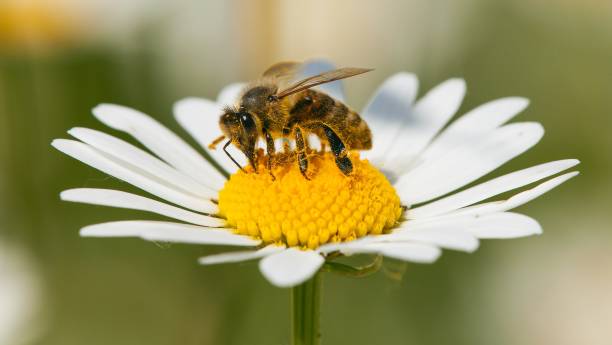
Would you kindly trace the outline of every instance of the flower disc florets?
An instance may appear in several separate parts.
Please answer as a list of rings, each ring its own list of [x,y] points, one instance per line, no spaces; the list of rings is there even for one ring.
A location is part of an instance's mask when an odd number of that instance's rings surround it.
[[[259,165],[258,174],[249,169],[233,174],[219,194],[219,206],[221,214],[226,218],[229,226],[236,228],[238,233],[259,238],[266,243],[278,243],[293,247],[315,248],[322,244],[330,242],[347,241],[370,234],[381,234],[386,229],[394,227],[403,213],[399,198],[394,189],[385,177],[366,160],[361,160],[355,156],[351,157],[354,166],[352,174],[346,177],[338,168],[331,153],[312,155],[309,159],[309,180],[302,175],[297,164],[291,163],[277,165],[272,170],[273,178],[266,169],[264,164]]]

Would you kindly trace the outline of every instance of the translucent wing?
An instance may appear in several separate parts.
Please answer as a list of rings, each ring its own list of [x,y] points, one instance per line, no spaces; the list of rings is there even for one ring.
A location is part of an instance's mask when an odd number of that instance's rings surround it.
[[[311,60],[305,61],[298,73],[295,74],[299,77],[293,81],[299,80],[333,70],[338,68],[331,62],[324,59],[315,59]],[[345,102],[342,80],[331,82],[317,86],[318,89],[323,92],[342,102]],[[278,89],[284,89],[288,84]]]
[[[315,86],[334,81],[347,78],[371,71],[373,69],[357,68],[342,68],[327,72],[321,74],[306,78],[295,83],[277,93],[276,97],[280,98],[311,88]]]
[[[262,75],[264,77],[286,77],[291,76],[297,72],[297,71],[303,64],[299,62],[288,61],[284,62],[280,62],[273,65],[268,68]]]

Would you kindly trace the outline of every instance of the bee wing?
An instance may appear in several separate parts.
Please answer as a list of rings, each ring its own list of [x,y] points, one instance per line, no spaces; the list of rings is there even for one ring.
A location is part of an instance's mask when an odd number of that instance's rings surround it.
[[[277,77],[275,78],[293,76],[302,65],[303,64],[299,62],[289,61],[284,62],[280,62],[273,65],[268,68],[262,75],[264,77]]]
[[[315,86],[334,81],[347,78],[368,72],[374,69],[358,68],[341,68],[332,71],[326,72],[310,77],[303,79],[278,92],[276,96],[280,98],[305,90]]]

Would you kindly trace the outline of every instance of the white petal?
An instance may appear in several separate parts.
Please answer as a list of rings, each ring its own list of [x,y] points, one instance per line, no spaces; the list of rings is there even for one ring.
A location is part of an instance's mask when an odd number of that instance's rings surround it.
[[[487,135],[482,139],[451,150],[436,159],[427,161],[400,177],[395,186],[403,203],[410,205],[427,201],[448,193],[474,181],[497,168],[511,159],[526,151],[540,140],[543,135],[544,131],[541,125],[537,123],[514,123],[497,129]]]
[[[443,127],[457,111],[464,97],[466,88],[465,83],[462,79],[449,79],[430,91],[421,99],[416,104],[412,113],[410,113],[403,125],[398,137],[393,142],[390,150],[387,154],[385,159],[384,168],[392,171],[397,175],[404,173],[410,165],[412,159],[422,152],[432,139]]]
[[[400,228],[388,235],[384,235],[384,242],[420,242],[430,244],[444,248],[449,249],[469,252],[473,252],[478,248],[479,244],[477,237],[469,233],[462,224],[447,224],[441,228],[438,227],[424,228],[416,230],[404,230]]]
[[[164,162],[144,151],[124,141],[102,132],[86,128],[74,128],[68,131],[68,133],[78,139],[88,144],[98,150],[141,169],[167,183],[179,188],[188,193],[207,198],[217,198],[216,191],[197,182],[190,177],[178,171]]]
[[[316,252],[308,250],[308,251],[299,250],[294,248],[290,248],[278,253],[270,255],[261,260],[259,266],[262,273],[272,284],[281,287],[291,287],[302,283],[314,276],[324,262],[324,258]]]
[[[208,149],[208,145],[214,140],[222,134],[218,123],[221,112],[220,104],[205,99],[193,98],[186,98],[175,103],[174,108],[175,117],[177,121],[201,146],[226,172],[233,173],[238,170],[237,166],[229,159],[222,149],[224,142],[220,143],[215,150]],[[243,154],[232,145],[227,148],[234,158],[243,166],[247,164],[246,159]]]
[[[348,242],[326,244],[319,247],[318,251],[323,254],[327,254],[335,251],[339,251],[348,254],[352,254],[354,248],[369,247],[366,245],[377,243],[420,243],[448,249],[472,252],[478,248],[479,244],[478,238],[469,231],[469,225],[474,223],[477,218],[470,216],[468,217],[460,217],[451,219],[433,220],[428,222],[414,221],[406,221],[398,228],[389,234],[379,235],[372,235],[360,238],[356,240]]]
[[[313,150],[317,151],[318,150],[320,151],[322,146],[320,138],[317,135],[313,134],[309,134],[307,139],[308,141],[308,147]],[[277,148],[277,151],[281,151],[282,149],[282,145],[281,148]]]
[[[445,152],[463,144],[464,142],[478,138],[482,135],[502,125],[526,108],[530,102],[527,99],[519,97],[509,97],[492,101],[484,104],[472,110],[455,121],[436,138],[432,142],[421,156],[425,160],[434,158]]]
[[[133,194],[116,190],[87,188],[80,188],[63,191],[60,195],[61,200],[122,208],[132,209],[146,211],[155,213],[179,220],[198,225],[213,227],[220,227],[225,224],[225,220],[218,218],[192,212],[148,198]]]
[[[205,213],[214,214],[218,212],[218,207],[209,200],[196,197],[190,194],[184,192],[127,163],[119,161],[83,143],[77,141],[61,139],[57,139],[52,142],[52,146],[66,154],[91,166],[101,171],[131,184],[141,189],[178,205],[194,210]]]
[[[213,255],[208,256],[199,258],[198,262],[203,265],[207,265],[238,262],[245,261],[262,258],[275,253],[285,250],[285,245],[269,245],[265,247],[255,251],[247,251],[231,252]]]
[[[431,263],[437,260],[441,254],[440,248],[432,245],[422,243],[402,242],[378,243],[357,243],[353,241],[351,242],[344,242],[345,245],[340,247],[341,252],[348,255],[364,253],[365,254],[370,253],[379,254],[399,260],[420,263]]]
[[[503,239],[516,238],[541,234],[542,229],[539,223],[534,219],[524,215],[510,212],[501,212],[480,216],[470,227],[470,232],[479,238],[484,239]]]
[[[372,243],[385,242],[378,239],[383,235],[370,235],[372,236],[367,236],[356,239],[351,241],[345,242],[330,242],[322,245],[317,248],[316,251],[324,255],[334,252],[343,250],[350,251],[349,247],[356,246],[360,246],[366,244]]]
[[[511,190],[521,187],[558,173],[576,165],[580,162],[574,159],[568,159],[541,164],[536,166],[511,173],[491,180],[452,195],[417,208],[408,210],[406,213],[407,218],[412,219],[416,219],[430,217],[450,212],[486,199],[505,192]]]
[[[247,84],[239,82],[241,83],[233,83],[228,85],[222,89],[217,98],[217,103],[221,106],[231,106],[235,105],[242,91]],[[218,122],[218,115],[217,120]]]
[[[180,171],[190,176],[200,183],[218,190],[224,185],[225,179],[215,168],[190,146],[174,133],[149,116],[130,108],[111,104],[101,104],[93,109],[94,115],[102,122],[112,128],[128,133],[161,158]]]
[[[483,215],[498,212],[507,211],[522,205],[549,191],[573,177],[579,174],[579,172],[571,172],[553,178],[542,183],[533,188],[517,194],[504,201],[499,201],[489,202],[468,207],[457,210],[448,214],[451,217],[467,215]]]
[[[167,222],[151,221],[117,221],[87,226],[81,229],[80,235],[84,237],[138,237],[150,241],[169,242],[199,244],[221,245],[244,246],[256,246],[261,242],[245,236],[234,234],[231,229],[211,228],[193,225]]]
[[[335,65],[330,62],[326,60],[319,59],[317,60],[312,60],[305,62],[299,75],[297,79],[300,79],[320,74],[324,72],[330,71],[336,69]],[[340,101],[344,101],[345,100],[343,87],[342,80],[332,82],[323,84],[315,88],[335,98]]]
[[[380,254],[384,255],[384,256],[400,260],[421,263],[433,263],[440,257],[441,253],[440,248],[434,246],[418,243],[382,243],[380,244],[371,244],[370,246],[378,248]]]
[[[376,164],[384,163],[384,156],[389,150],[394,139],[396,139],[400,133],[401,125],[410,116],[418,88],[418,79],[414,74],[404,73],[398,73],[387,79],[383,83],[377,90],[367,105],[361,113],[371,130],[373,139],[373,146],[371,150],[363,152],[363,156]]]
[[[383,235],[385,241],[394,241],[397,233],[399,239],[405,234],[412,232],[426,232],[430,230],[439,231],[446,229],[450,234],[453,231],[466,232],[471,236],[481,239],[487,239],[496,238],[503,239],[521,237],[534,235],[542,232],[540,225],[533,219],[527,216],[520,214],[508,212],[496,212],[483,214],[477,213],[464,213],[458,212],[446,216],[406,221],[399,229],[388,235]],[[439,246],[446,247],[442,244],[438,243]]]
[[[533,219],[525,215],[509,212],[497,212],[481,214],[479,213],[457,212],[446,216],[415,220],[409,220],[402,225],[402,229],[417,229],[419,230],[429,228],[460,228],[481,239],[500,238],[512,238],[528,236],[542,233],[540,225]],[[472,208],[467,208],[463,210],[469,210]]]

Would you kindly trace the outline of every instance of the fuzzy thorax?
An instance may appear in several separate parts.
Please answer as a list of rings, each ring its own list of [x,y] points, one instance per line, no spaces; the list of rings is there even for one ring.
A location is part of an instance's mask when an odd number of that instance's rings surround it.
[[[349,241],[370,234],[379,234],[395,226],[402,214],[402,209],[398,195],[385,177],[366,160],[360,160],[358,156],[352,156],[354,169],[351,175],[345,176],[338,168],[331,153],[319,153],[309,157],[309,179],[304,178],[296,163],[278,164],[272,170],[274,180],[265,167],[265,162],[261,162],[257,174],[250,169],[233,174],[219,194],[219,206],[221,215],[226,218],[229,226],[235,228],[238,233],[261,239],[265,243],[278,243],[293,247],[314,248],[329,242]]]

